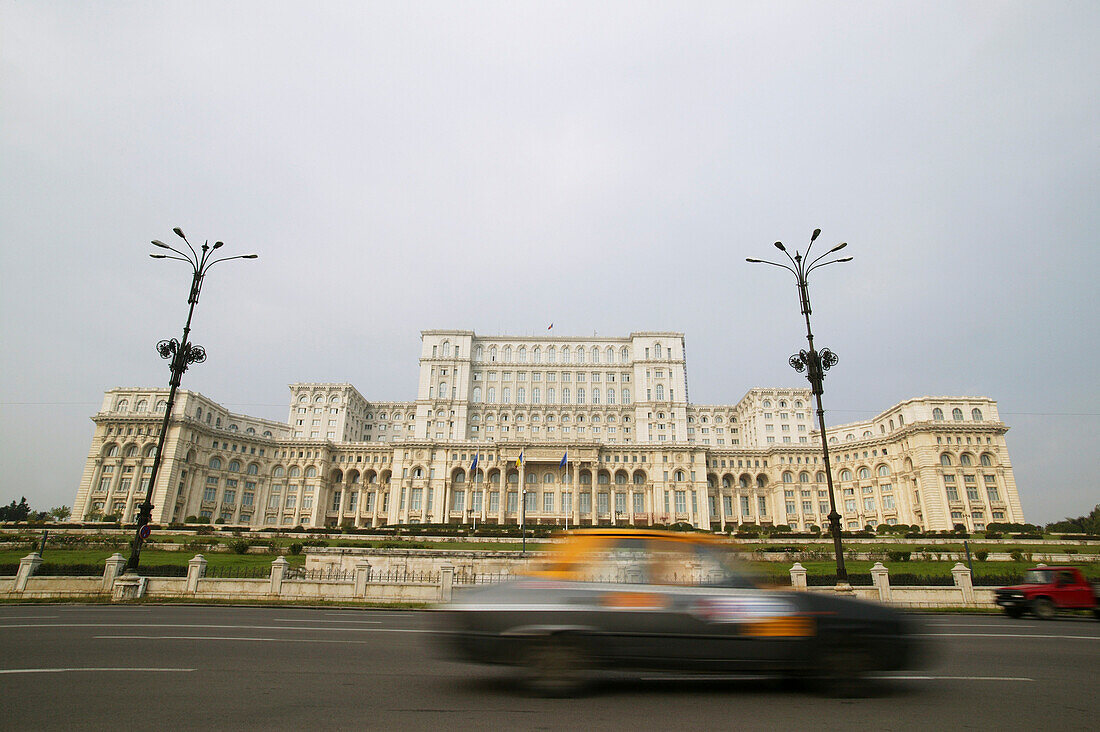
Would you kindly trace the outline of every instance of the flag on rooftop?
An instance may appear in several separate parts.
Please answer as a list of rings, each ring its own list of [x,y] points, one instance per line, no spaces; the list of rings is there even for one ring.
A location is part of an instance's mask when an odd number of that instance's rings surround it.
[[[554,324],[552,323],[551,322],[547,330],[551,330],[552,329]]]

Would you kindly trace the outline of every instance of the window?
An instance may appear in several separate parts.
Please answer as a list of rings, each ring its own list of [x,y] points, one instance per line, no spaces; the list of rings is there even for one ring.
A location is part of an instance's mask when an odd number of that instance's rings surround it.
[[[938,408],[933,408],[933,420],[938,421],[942,421],[944,418],[942,409]]]
[[[963,421],[963,415],[962,410],[958,408],[954,408],[952,411],[952,416],[954,421]]]
[[[952,465],[952,460],[950,454],[946,453],[942,453],[940,457],[941,466],[948,466]]]

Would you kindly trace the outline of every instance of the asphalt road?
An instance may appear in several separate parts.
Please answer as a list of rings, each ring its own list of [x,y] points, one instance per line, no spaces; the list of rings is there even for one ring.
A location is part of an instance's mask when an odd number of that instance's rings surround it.
[[[868,699],[830,699],[767,679],[704,679],[653,674],[642,676],[615,675],[601,679],[588,697],[561,700],[526,697],[509,670],[444,662],[434,657],[427,613],[377,610],[171,606],[115,606],[0,605],[0,726],[4,729],[624,729],[1024,729],[1095,729],[1100,705],[1100,622],[1082,618],[1045,622],[970,615],[930,615],[922,618],[939,657],[928,668],[882,684]]]

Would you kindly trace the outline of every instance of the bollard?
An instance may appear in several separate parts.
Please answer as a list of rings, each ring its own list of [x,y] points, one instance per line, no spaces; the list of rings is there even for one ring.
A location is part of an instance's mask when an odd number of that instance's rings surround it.
[[[274,595],[281,595],[281,588],[289,563],[284,557],[280,556],[272,562],[272,566],[270,578],[270,593]]]
[[[454,571],[454,567],[449,565],[441,566],[440,599],[443,603],[451,601],[453,588]]]
[[[199,579],[205,575],[205,570],[207,565],[207,561],[203,555],[197,554],[188,562],[187,585],[187,592],[193,594],[197,592],[198,588]]]
[[[20,560],[13,589],[17,593],[24,593],[28,580],[38,569],[43,562],[42,557],[37,552],[33,552]]]
[[[369,562],[364,560],[360,560],[355,563],[355,582],[354,591],[355,595],[360,597],[366,595],[367,585],[370,575],[371,568]]]
[[[121,575],[127,559],[117,552],[105,560],[105,566],[103,578],[102,592],[111,593],[115,580]]]
[[[974,603],[974,597],[971,573],[967,567],[961,563],[955,563],[957,564],[951,569],[955,586],[961,590],[964,604],[971,605]]]
[[[791,586],[796,590],[807,590],[807,570],[802,566],[800,562],[796,562],[790,569]]]
[[[876,562],[870,572],[874,586],[878,589],[879,599],[882,603],[890,602],[890,593],[889,570],[880,562]]]

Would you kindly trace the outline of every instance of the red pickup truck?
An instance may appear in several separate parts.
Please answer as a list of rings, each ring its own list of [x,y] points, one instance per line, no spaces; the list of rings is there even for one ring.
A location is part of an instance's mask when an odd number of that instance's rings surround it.
[[[1091,610],[1096,618],[1100,620],[1100,588],[1088,582],[1078,568],[1070,566],[1052,567],[1041,566],[1026,571],[1023,584],[999,588],[996,592],[996,602],[1011,618],[1020,618],[1026,611],[1044,620],[1053,618],[1059,610]]]

